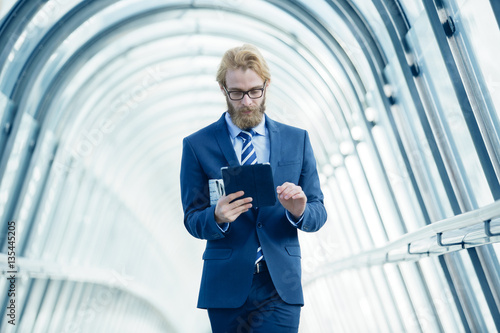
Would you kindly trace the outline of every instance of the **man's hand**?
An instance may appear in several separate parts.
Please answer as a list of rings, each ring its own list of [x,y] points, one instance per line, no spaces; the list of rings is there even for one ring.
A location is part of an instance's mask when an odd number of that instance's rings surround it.
[[[278,198],[283,207],[297,219],[301,217],[305,210],[307,201],[307,198],[301,187],[292,183],[286,182],[282,185],[277,187]]]
[[[250,197],[237,200],[234,200],[244,195],[244,191],[240,191],[233,193],[226,196],[221,196],[218,201],[215,210],[215,219],[217,223],[230,223],[236,220],[237,217],[243,213],[249,210],[252,206],[251,201],[253,200]]]

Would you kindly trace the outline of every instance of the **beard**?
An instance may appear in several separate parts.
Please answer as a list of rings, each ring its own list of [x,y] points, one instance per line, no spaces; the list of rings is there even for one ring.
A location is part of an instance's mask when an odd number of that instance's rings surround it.
[[[235,108],[227,97],[226,98],[228,108],[228,112],[231,117],[232,122],[239,128],[244,130],[252,128],[256,126],[261,122],[266,109],[265,102],[265,96],[263,99],[261,104],[253,106],[247,107],[243,107]],[[252,112],[249,114],[245,114],[245,112],[250,111]]]

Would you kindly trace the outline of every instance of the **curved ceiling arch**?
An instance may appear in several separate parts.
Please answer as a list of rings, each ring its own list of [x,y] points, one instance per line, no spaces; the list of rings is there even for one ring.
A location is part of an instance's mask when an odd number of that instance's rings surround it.
[[[59,103],[58,92],[64,92],[64,86],[70,87],[71,80],[75,77],[83,76],[81,70],[90,59],[106,49],[106,45],[113,45],[120,37],[127,38],[129,32],[165,19],[164,13],[168,13],[167,17],[186,17],[195,10],[204,10],[223,11],[226,20],[231,19],[237,21],[248,17],[253,29],[259,24],[263,25],[262,32],[250,39],[267,53],[285,83],[276,84],[276,101],[274,105],[285,105],[285,109],[292,110],[294,106],[298,105],[300,109],[306,109],[313,101],[318,102],[327,97],[323,104],[331,106],[337,104],[338,114],[331,117],[329,112],[326,117],[320,107],[314,115],[306,113],[296,115],[297,123],[305,124],[310,128],[317,128],[312,133],[313,137],[318,135],[315,140],[318,145],[327,134],[321,132],[325,125],[346,121],[343,117],[351,112],[345,108],[350,106],[345,103],[339,103],[339,99],[345,101],[350,99],[342,96],[345,91],[351,89],[355,86],[360,88],[360,74],[356,75],[356,82],[352,81],[352,73],[348,75],[342,65],[336,66],[344,76],[344,84],[339,82],[339,77],[334,78],[325,66],[329,63],[337,64],[341,58],[343,63],[350,58],[331,34],[328,28],[311,15],[306,14],[301,4],[297,2],[291,2],[286,5],[266,4],[291,16],[302,25],[306,33],[312,33],[316,38],[318,43],[313,40],[306,40],[295,32],[290,32],[271,20],[260,17],[258,13],[230,6],[199,4],[188,4],[180,2],[166,6],[156,1],[148,3],[148,8],[142,7],[121,12],[122,17],[107,21],[105,19],[113,9],[113,1],[101,2],[97,10],[89,3],[83,3],[68,12],[58,24],[48,31],[41,41],[45,48],[36,48],[36,52],[32,54],[21,72],[26,73],[18,83],[16,92],[14,88],[13,96],[26,96],[25,90],[29,88],[34,92],[31,98],[25,98],[19,101],[19,110],[31,108],[34,114],[45,119],[45,111],[35,107],[37,98],[45,98],[45,102],[38,104],[48,109],[57,110],[58,115],[64,112],[64,108],[52,108]],[[57,64],[51,65],[44,71],[49,76],[52,69],[53,80],[46,94],[42,92],[42,88],[34,89],[34,82],[38,80],[40,87],[45,84],[46,77],[36,77],[41,71],[42,66],[59,55],[53,55],[55,46],[64,46],[65,40],[70,40],[71,44],[77,40],[76,46],[66,48],[67,55],[61,54]],[[251,29],[236,29],[229,31],[223,27],[213,25],[210,33],[212,37],[216,37],[227,43],[245,35]],[[197,17],[190,23],[192,30],[184,31],[176,34],[172,31],[170,37],[163,34],[154,34],[153,39],[162,40],[166,39],[171,40],[195,32],[202,33],[204,28]],[[89,112],[94,110],[94,120],[91,113],[70,112],[88,121],[90,129],[97,122],[99,113],[107,107],[103,102],[99,108],[97,104],[89,108]],[[153,57],[151,64],[140,62],[135,69],[129,68],[130,72],[122,74],[122,78],[116,76],[115,82],[137,73],[146,66],[151,66],[160,61],[164,65],[167,57]],[[79,40],[76,30],[84,26],[84,22],[95,25],[98,21],[105,24],[97,30],[94,26],[95,35],[90,34],[86,39]],[[287,105],[286,100],[290,90],[294,91],[307,90],[306,97],[310,96],[308,101],[305,97]],[[138,45],[122,45],[121,52],[125,48],[128,56],[134,48],[140,49],[146,43],[150,43],[151,39],[144,38]],[[322,44],[325,52],[320,60],[317,52],[313,55],[307,48],[312,44]],[[60,125],[65,131],[75,133],[75,128],[68,126],[69,119],[64,117],[53,117],[59,121],[65,120]],[[273,51],[284,52],[286,50],[293,61],[278,65],[282,60]],[[72,91],[83,99],[97,91],[93,85],[89,84],[87,95],[81,90]],[[181,61],[188,62],[194,57],[191,49],[178,55]],[[105,67],[97,67],[95,72],[88,73],[86,77],[99,76],[97,71],[111,65],[111,58],[99,65]],[[158,133],[159,137],[149,143],[152,147],[163,140],[168,141],[170,135]],[[117,86],[116,96],[128,90],[125,83],[129,82],[133,85],[133,80],[125,80],[123,89]],[[179,75],[171,78],[173,82],[181,82],[180,78],[189,73],[181,70]],[[271,31],[276,31],[274,39],[270,40],[257,38],[265,35],[269,35]],[[207,56],[204,49],[199,49],[195,56]],[[138,128],[130,126],[129,130],[131,139]],[[141,157],[151,160],[155,157],[145,152]],[[112,87],[103,87],[106,94],[112,95]],[[69,110],[77,109],[77,104],[66,104]],[[74,121],[76,128],[83,129],[82,122]],[[167,97],[157,102],[163,104],[171,101]],[[181,86],[187,94],[186,99],[190,105],[189,91]],[[325,96],[318,95],[318,90],[329,93]],[[147,168],[148,163],[137,164],[134,168],[141,166]],[[212,50],[208,56],[215,56],[216,50]],[[150,119],[155,119],[158,114],[153,112]],[[141,136],[147,137],[147,126]],[[35,63],[38,70],[30,69]],[[330,90],[332,86],[339,87],[334,91]],[[292,63],[296,65],[296,70],[292,73],[293,68]],[[107,76],[108,85],[113,82]],[[351,96],[357,96],[356,92],[350,92]],[[332,152],[326,151],[324,156],[328,156]],[[320,157],[319,160],[328,161],[328,159]],[[318,67],[311,64],[313,59]],[[120,6],[126,6],[126,2],[122,2]],[[64,96],[71,101],[73,97]],[[181,103],[180,109],[186,108]],[[144,117],[144,124],[149,121]],[[351,71],[356,67],[350,65]],[[136,1],[129,2],[136,5]],[[73,31],[67,27],[74,27]],[[132,63],[136,59],[129,59]],[[350,137],[347,132],[344,136]],[[109,57],[114,57],[110,52]],[[196,94],[196,89],[191,91]],[[195,104],[192,109],[197,109]],[[285,115],[289,119],[291,115]],[[66,137],[62,133],[61,138]],[[98,19],[97,15],[103,16]],[[305,72],[306,67],[310,70]],[[277,41],[282,43],[273,43]]]
[[[218,11],[220,8],[220,7],[216,7]],[[50,95],[49,94],[49,96],[50,96]]]
[[[335,143],[352,140],[348,127],[353,113],[363,112],[365,93],[376,79],[371,72],[363,72],[346,51],[346,43],[332,33],[333,26],[312,15],[301,13],[305,7],[299,2],[262,1],[268,11],[239,2],[213,3],[206,1],[186,2],[126,1],[81,2],[65,14],[59,13],[61,21],[40,28],[40,36],[34,37],[16,51],[27,53],[19,59],[25,63],[6,63],[8,74],[20,77],[15,86],[2,86],[17,106],[17,111],[32,115],[42,125],[41,132],[52,132],[58,142],[55,160],[83,172],[82,182],[91,182],[99,195],[94,204],[103,206],[111,203],[121,211],[114,218],[119,219],[125,214],[132,222],[144,226],[171,265],[173,272],[182,271],[181,264],[169,255],[169,243],[178,242],[184,232],[181,224],[172,227],[164,221],[182,221],[177,185],[181,143],[179,138],[216,119],[225,108],[224,101],[215,81],[214,74],[223,51],[244,41],[253,43],[260,48],[272,68],[273,81],[268,102],[268,109],[273,118],[308,129],[315,149],[320,169],[329,162],[332,154],[340,154]],[[119,103],[140,112],[115,113],[114,130],[93,138],[97,141],[89,154],[74,153],[75,146],[85,137],[88,142],[93,132]],[[141,91],[145,76],[155,68],[161,71],[152,91]],[[171,280],[183,278],[171,273]],[[234,29],[226,29],[232,23],[236,24]],[[167,28],[161,31],[162,21]]]
[[[46,94],[46,96],[52,96],[50,94]]]

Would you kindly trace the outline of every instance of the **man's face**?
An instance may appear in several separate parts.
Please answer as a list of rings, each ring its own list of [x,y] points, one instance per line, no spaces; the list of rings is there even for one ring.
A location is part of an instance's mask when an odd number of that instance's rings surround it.
[[[249,94],[245,94],[242,100],[230,100],[223,87],[221,87],[221,91],[225,94],[228,107],[228,111],[234,124],[242,129],[246,129],[254,127],[261,122],[265,111],[265,90],[262,97],[254,99],[250,98]],[[228,70],[226,74],[226,87],[227,91],[248,91],[254,89],[260,89],[264,87],[264,82],[260,76],[256,72],[251,69],[244,70],[240,68],[235,70]],[[270,83],[266,82],[266,86]]]

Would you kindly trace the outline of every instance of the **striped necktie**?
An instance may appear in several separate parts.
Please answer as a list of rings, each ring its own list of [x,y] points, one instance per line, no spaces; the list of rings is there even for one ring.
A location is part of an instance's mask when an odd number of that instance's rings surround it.
[[[241,155],[241,165],[252,165],[257,163],[257,156],[254,147],[252,143],[252,138],[255,133],[252,129],[248,131],[241,131],[238,136],[243,140],[243,143]],[[259,244],[256,257],[255,264],[263,260],[263,254],[261,246]]]
[[[252,143],[252,136],[256,133],[252,130],[248,131],[241,131],[238,136],[243,139],[243,144],[241,154],[241,165],[252,165],[257,163],[257,156],[254,147]]]

